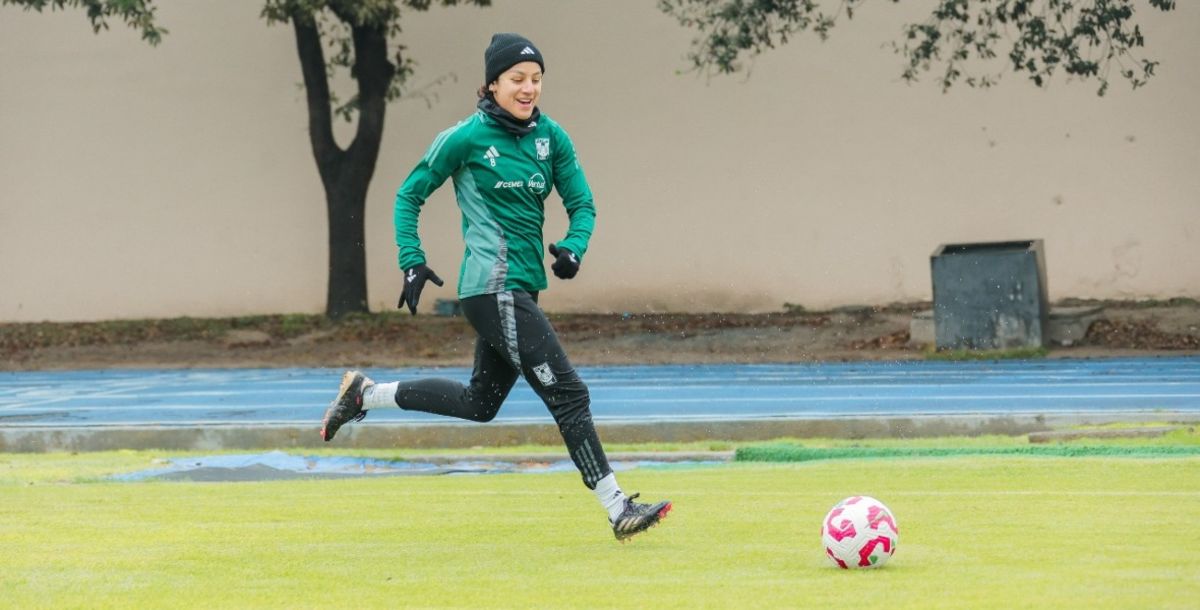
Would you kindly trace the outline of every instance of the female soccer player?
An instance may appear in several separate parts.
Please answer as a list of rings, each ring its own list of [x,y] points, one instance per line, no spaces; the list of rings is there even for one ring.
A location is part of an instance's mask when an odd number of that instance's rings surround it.
[[[515,34],[495,34],[485,52],[485,85],[479,89],[477,112],[439,135],[397,192],[394,215],[399,264],[405,275],[400,303],[414,315],[426,280],[440,286],[444,283],[427,265],[416,228],[420,209],[431,193],[451,177],[462,216],[465,253],[459,276],[458,295],[464,315],[477,333],[473,373],[469,385],[438,378],[377,384],[356,370],[344,374],[338,395],[325,414],[321,435],[328,442],[346,422],[361,420],[369,409],[397,407],[481,422],[492,421],[520,374],[547,406],[584,481],[606,509],[616,538],[623,540],[656,524],[673,507],[668,500],[651,505],[639,503],[622,492],[610,467],[591,418],[589,391],[569,362],[550,323],[537,304],[538,292],[548,287],[542,260],[544,205],[551,185],[560,194],[570,222],[566,238],[548,246],[557,278],[572,279],[578,271],[593,231],[595,212],[592,195],[567,132],[537,108],[545,68],[542,54],[530,40]]]

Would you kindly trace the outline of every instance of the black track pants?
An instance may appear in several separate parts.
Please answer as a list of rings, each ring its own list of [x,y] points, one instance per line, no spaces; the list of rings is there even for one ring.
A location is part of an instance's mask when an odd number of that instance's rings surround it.
[[[432,378],[399,383],[395,402],[402,408],[481,422],[493,420],[520,374],[546,404],[556,422],[573,461],[582,474],[586,486],[594,489],[596,482],[611,472],[591,418],[589,391],[568,360],[549,321],[536,303],[537,296],[520,290],[465,298],[461,302],[463,313],[478,335],[475,350],[474,370],[469,385],[446,379]]]

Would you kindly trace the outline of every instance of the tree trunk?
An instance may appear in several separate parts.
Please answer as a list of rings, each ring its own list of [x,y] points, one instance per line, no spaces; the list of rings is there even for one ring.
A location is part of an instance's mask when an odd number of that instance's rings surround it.
[[[329,271],[327,290],[326,315],[333,319],[338,319],[350,313],[368,313],[365,244],[365,231],[364,216],[367,184],[357,185],[340,185],[325,186],[328,223]]]
[[[325,192],[327,208],[329,258],[326,315],[335,320],[351,313],[368,313],[367,294],[364,216],[366,197],[379,152],[386,104],[386,93],[395,69],[387,58],[386,35],[381,27],[352,27],[356,58],[353,74],[358,82],[359,116],[355,139],[346,150],[339,148],[333,137],[329,89],[319,31],[312,20],[292,18],[305,85],[309,120],[310,141]]]

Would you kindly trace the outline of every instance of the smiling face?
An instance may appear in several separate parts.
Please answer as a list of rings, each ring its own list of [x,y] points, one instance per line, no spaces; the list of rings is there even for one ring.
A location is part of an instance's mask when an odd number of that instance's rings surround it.
[[[516,64],[501,74],[498,80],[488,85],[488,89],[493,95],[497,104],[518,119],[523,120],[529,119],[540,97],[542,76],[542,70],[538,63],[531,61],[527,61]]]

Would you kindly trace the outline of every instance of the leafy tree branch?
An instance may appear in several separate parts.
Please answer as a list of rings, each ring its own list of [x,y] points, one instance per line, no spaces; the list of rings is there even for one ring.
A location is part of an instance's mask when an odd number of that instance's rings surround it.
[[[1100,96],[1107,91],[1113,71],[1135,89],[1147,84],[1160,62],[1139,56],[1146,40],[1135,17],[1135,8],[1140,6],[1165,12],[1176,9],[1176,0],[938,0],[926,20],[902,25],[900,38],[891,46],[905,61],[901,76],[907,81],[916,81],[923,73],[934,72],[944,92],[960,81],[972,87],[993,87],[1005,69],[1026,75],[1036,86],[1043,87],[1060,71],[1077,80],[1096,79]],[[797,35],[809,30],[824,41],[842,16],[850,20],[867,0],[659,0],[659,9],[678,20],[685,27],[699,32],[687,56],[694,70],[711,74],[733,73],[743,69],[745,60],[784,44]]]

